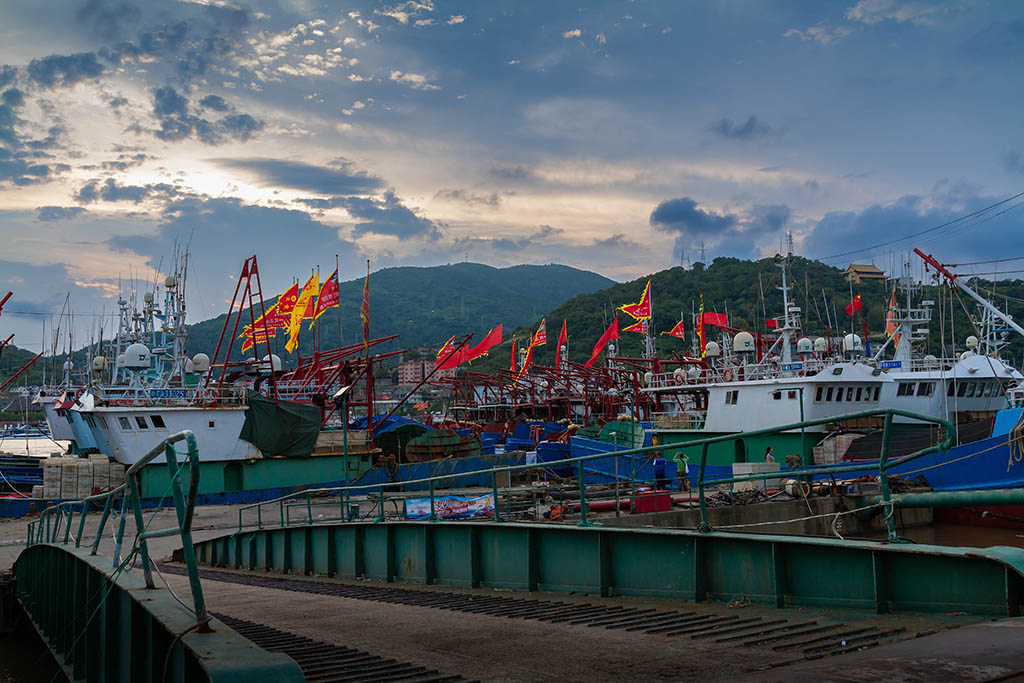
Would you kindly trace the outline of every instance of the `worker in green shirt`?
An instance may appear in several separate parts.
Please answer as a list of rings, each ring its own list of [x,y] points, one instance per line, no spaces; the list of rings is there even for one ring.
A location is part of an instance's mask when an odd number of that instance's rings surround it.
[[[678,489],[681,491],[690,491],[690,485],[688,475],[688,458],[684,451],[677,451],[673,458],[677,465],[677,471]]]

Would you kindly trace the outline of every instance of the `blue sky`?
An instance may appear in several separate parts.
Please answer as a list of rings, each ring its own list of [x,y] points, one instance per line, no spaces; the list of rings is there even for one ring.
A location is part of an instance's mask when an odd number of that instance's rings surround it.
[[[986,220],[861,252],[845,254],[944,223],[1024,191],[1024,96],[1019,85],[1024,53],[1024,5],[1013,3],[848,0],[844,2],[604,2],[373,3],[83,0],[64,3],[10,0],[0,6],[0,288],[16,290],[1,324],[25,347],[39,347],[42,315],[59,308],[68,292],[81,314],[113,310],[119,281],[170,262],[175,242],[191,241],[190,318],[199,320],[223,310],[244,256],[258,254],[267,293],[276,293],[318,264],[329,272],[338,253],[344,278],[356,277],[365,266],[430,265],[466,260],[498,265],[560,262],[625,280],[696,258],[702,242],[709,258],[775,254],[785,230],[793,230],[797,252],[845,267],[850,260],[890,265],[910,246],[923,246],[948,262],[1019,255],[1024,207]]]

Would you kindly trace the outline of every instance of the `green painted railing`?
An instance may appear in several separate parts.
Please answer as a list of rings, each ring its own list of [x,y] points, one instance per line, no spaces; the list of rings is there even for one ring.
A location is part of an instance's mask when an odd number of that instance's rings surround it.
[[[121,681],[181,681],[304,680],[296,664],[285,656],[264,651],[208,615],[194,555],[191,528],[199,478],[199,456],[194,434],[187,429],[163,440],[126,471],[127,482],[108,492],[44,509],[39,519],[29,524],[25,549],[15,563],[16,594],[37,629],[72,680]],[[150,530],[142,509],[140,490],[141,469],[163,453],[166,457],[177,524],[170,528]],[[158,590],[153,579],[147,539],[178,535],[190,585],[191,608],[168,590]],[[113,562],[106,567],[97,554],[117,498],[121,499]],[[94,538],[84,549],[85,527],[91,506],[103,501],[103,510]],[[121,556],[130,504],[136,527],[134,541],[124,560]],[[138,555],[142,566],[142,579],[127,573]],[[186,441],[186,459],[179,465],[175,443]],[[180,479],[186,467],[190,470],[187,495],[183,492]],[[77,533],[71,534],[78,513]]]
[[[340,517],[323,522],[352,521],[351,508],[353,497],[364,496],[375,503],[378,513],[374,521],[385,522],[385,503],[388,491],[414,484],[427,484],[432,522],[435,518],[437,483],[489,473],[494,504],[493,521],[503,522],[499,494],[498,475],[531,470],[547,470],[557,466],[570,465],[576,468],[580,525],[590,525],[585,477],[585,463],[613,458],[670,453],[678,450],[701,448],[700,465],[697,485],[701,520],[698,531],[710,531],[705,490],[707,486],[743,482],[756,482],[782,477],[782,473],[763,473],[709,480],[705,477],[709,445],[861,418],[884,417],[881,450],[877,470],[882,494],[880,506],[891,507],[888,472],[893,468],[931,453],[948,450],[952,445],[955,432],[954,426],[945,419],[894,409],[874,409],[825,418],[807,420],[771,428],[704,438],[680,443],[630,449],[534,464],[503,466],[475,471],[379,484],[305,489],[276,499],[239,507],[237,534],[245,528],[243,516],[247,511],[256,510],[256,528],[264,528],[263,511],[267,506],[277,505],[279,509],[278,525],[284,527],[292,525],[290,510],[296,507],[304,507],[307,511],[306,525],[316,524],[311,512],[313,505],[325,505],[320,501],[314,502],[313,496],[338,495],[338,502],[328,504],[338,506]],[[938,444],[895,459],[889,460],[889,444],[892,434],[892,420],[897,416],[941,426],[943,435]],[[788,472],[789,476],[800,478],[870,469],[866,463],[853,465],[820,467],[804,467]],[[887,523],[890,541],[898,541],[894,515],[887,514]],[[616,501],[618,496],[618,476],[616,476]],[[302,500],[298,503],[287,503],[295,500]]]

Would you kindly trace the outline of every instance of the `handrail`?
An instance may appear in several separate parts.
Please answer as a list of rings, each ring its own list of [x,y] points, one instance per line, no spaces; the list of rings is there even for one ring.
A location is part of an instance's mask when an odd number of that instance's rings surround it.
[[[368,493],[368,498],[379,497],[380,511],[376,521],[384,521],[384,492],[386,488],[416,484],[428,484],[432,511],[435,499],[434,482],[490,474],[495,506],[495,520],[500,522],[496,482],[498,474],[568,465],[577,466],[581,493],[581,525],[589,525],[583,482],[584,462],[615,457],[670,453],[684,449],[701,448],[700,468],[697,483],[701,518],[700,531],[711,531],[704,491],[706,485],[766,480],[766,473],[706,479],[707,458],[710,445],[842,421],[868,417],[884,416],[882,448],[877,466],[882,490],[883,505],[891,506],[887,472],[893,468],[934,452],[947,451],[953,444],[955,427],[946,419],[890,408],[879,408],[841,415],[812,419],[775,427],[710,437],[679,443],[620,450],[534,464],[512,465],[378,484],[310,488],[273,499],[243,506],[238,509],[238,534],[243,528],[243,512],[257,509],[257,526],[262,528],[262,510],[265,505],[279,504],[282,511],[280,525],[288,526],[283,510],[285,500],[305,497],[307,503],[311,494],[339,493],[343,521],[347,521],[346,498],[359,493]],[[892,419],[897,416],[934,424],[942,427],[943,437],[940,443],[891,460],[888,459],[888,445],[892,432]],[[794,475],[804,477],[820,474],[860,471],[870,468],[865,462],[853,465],[801,468]],[[888,521],[890,540],[896,540],[895,521],[890,514]]]
[[[90,503],[104,500],[102,516],[93,541],[90,555],[96,555],[116,497],[123,496],[112,567],[116,568],[121,564],[120,551],[122,546],[129,501],[136,524],[136,537],[147,589],[155,589],[146,539],[179,534],[182,541],[196,618],[200,631],[208,629],[209,616],[206,609],[191,537],[191,528],[199,481],[199,455],[195,436],[191,430],[182,430],[162,440],[126,471],[127,482],[107,492],[86,497],[79,500],[62,502],[45,509],[38,520],[28,525],[26,547],[43,543],[67,545],[71,540],[71,527],[77,506],[81,506],[78,532],[74,539],[75,548],[80,547]],[[174,527],[149,531],[143,517],[141,502],[141,469],[160,455],[162,450],[166,459],[170,478],[169,486],[174,502],[178,524]],[[180,479],[182,470],[187,463],[190,471],[187,497],[183,494]],[[175,444],[183,440],[187,443],[186,459],[179,466]],[[66,524],[63,539],[59,536],[62,523]]]

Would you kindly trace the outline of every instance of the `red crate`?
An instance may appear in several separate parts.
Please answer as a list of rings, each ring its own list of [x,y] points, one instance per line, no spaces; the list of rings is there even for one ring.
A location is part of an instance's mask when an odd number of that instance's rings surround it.
[[[670,492],[666,491],[661,491],[657,492],[643,493],[634,495],[632,499],[632,512],[637,513],[659,512],[670,510],[672,506],[672,500]]]

